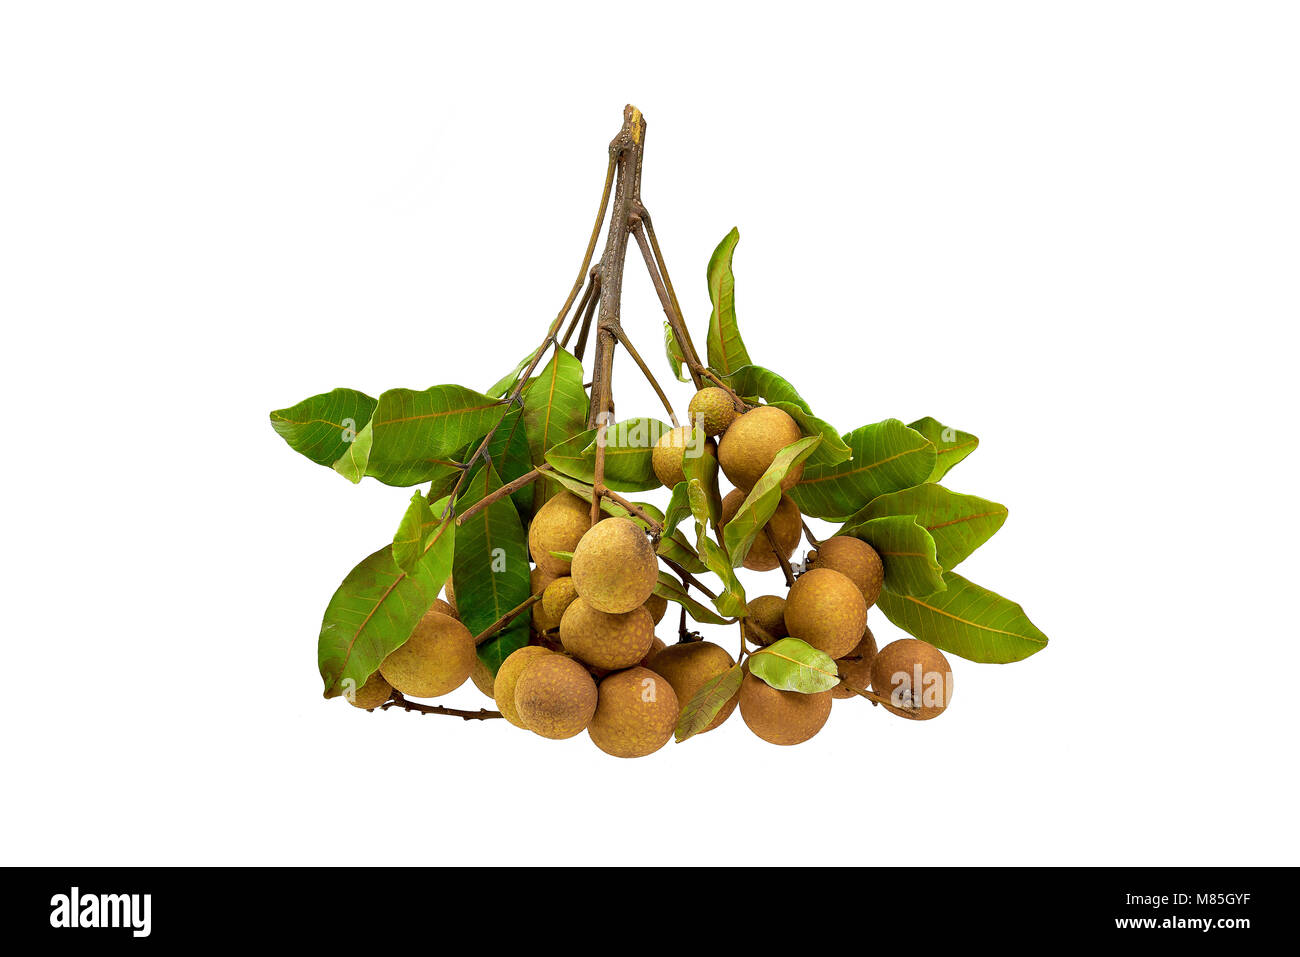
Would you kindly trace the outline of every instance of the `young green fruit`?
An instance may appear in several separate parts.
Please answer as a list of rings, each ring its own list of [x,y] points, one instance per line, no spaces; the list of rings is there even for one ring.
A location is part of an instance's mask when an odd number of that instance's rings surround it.
[[[580,498],[568,492],[560,492],[545,503],[538,511],[530,524],[528,537],[530,553],[535,564],[555,577],[570,574],[570,563],[551,554],[554,551],[573,553],[584,534],[591,528],[590,505]]]
[[[548,649],[537,646],[526,646],[511,653],[502,663],[499,668],[493,684],[493,697],[504,718],[510,723],[522,728],[527,728],[515,707],[515,694],[518,680],[525,668],[538,656],[553,654]]]
[[[643,667],[636,667],[607,676],[599,685],[598,704],[588,729],[589,736],[599,749],[612,756],[630,758],[645,756],[659,750],[673,735],[679,712],[678,699],[670,683],[661,676]]]
[[[684,461],[687,456],[716,455],[713,444],[706,441],[699,445],[693,442],[693,429],[688,426],[682,426],[664,433],[651,449],[651,462],[653,471],[660,482],[670,489],[679,483],[685,481]]]
[[[829,692],[807,694],[775,690],[753,674],[746,673],[739,694],[739,706],[742,719],[752,732],[767,742],[779,745],[795,745],[806,741],[818,733],[825,724],[830,714],[832,700]]]
[[[801,514],[796,504],[788,496],[782,495],[776,510],[764,528],[771,531],[781,551],[781,557],[788,560],[793,554],[798,545],[802,528]],[[748,569],[759,571],[767,571],[777,568],[781,563],[764,530],[760,530],[744,559],[743,566]],[[735,516],[748,494],[746,490],[734,489],[723,498],[720,520],[720,524],[723,528]]]
[[[594,609],[612,614],[626,613],[641,606],[651,595],[658,580],[658,564],[657,557],[642,528],[630,519],[617,517],[601,520],[581,538],[573,552],[572,579],[578,594]]]
[[[695,393],[688,406],[688,419],[694,425],[698,425],[708,437],[723,434],[739,415],[730,396],[725,390],[718,387],[707,387]]]
[[[847,690],[848,686],[861,690],[867,690],[871,683],[871,664],[877,652],[876,642],[869,626],[858,645],[836,663],[841,683],[829,690],[834,699],[843,699],[859,697],[852,691]]]
[[[567,739],[578,734],[588,726],[596,710],[597,692],[595,682],[585,668],[575,660],[563,655],[549,653],[526,662],[515,688],[515,704],[517,715],[527,728],[540,736],[552,739]]]
[[[878,652],[871,664],[871,686],[876,693],[890,698],[891,704],[884,707],[898,714],[918,720],[932,719],[943,712],[950,701],[953,689],[951,669],[944,655],[935,647],[924,641],[909,638],[897,640],[887,645]]]
[[[750,490],[771,464],[779,451],[802,438],[798,424],[785,411],[769,406],[760,406],[738,417],[729,427],[720,442],[718,450],[719,463],[726,477],[738,488]],[[792,468],[780,485],[786,491],[798,482],[803,472],[803,464]]]
[[[669,646],[649,659],[647,667],[667,680],[671,685],[680,705],[685,707],[705,683],[732,668],[735,662],[725,649],[709,641],[690,641]],[[738,702],[738,692],[722,708],[704,731],[710,731],[722,724],[733,712]]]
[[[560,626],[560,639],[566,652],[597,668],[612,669],[625,668],[636,664],[644,658],[654,639],[652,615],[644,608],[639,606],[626,613],[612,614],[596,610],[584,598],[578,597],[566,608]]]
[[[783,619],[791,637],[800,639],[834,658],[845,656],[857,645],[866,627],[867,606],[860,590],[847,576],[827,568],[818,568],[803,574],[789,590]]]
[[[353,707],[369,710],[374,709],[388,700],[392,692],[392,688],[377,670],[358,688],[352,696],[346,698]]]
[[[881,557],[869,544],[851,536],[839,535],[821,542],[817,548],[809,553],[807,563],[809,568],[828,568],[844,574],[860,589],[869,608],[876,603],[883,586],[884,571]]]
[[[775,595],[762,595],[750,600],[746,606],[746,614],[741,623],[744,636],[749,643],[763,646],[789,636],[784,617],[786,599]]]
[[[380,667],[383,678],[398,691],[415,697],[434,698],[453,691],[467,680],[477,656],[473,637],[461,622],[437,611],[429,611],[417,624],[408,641],[385,658]]]

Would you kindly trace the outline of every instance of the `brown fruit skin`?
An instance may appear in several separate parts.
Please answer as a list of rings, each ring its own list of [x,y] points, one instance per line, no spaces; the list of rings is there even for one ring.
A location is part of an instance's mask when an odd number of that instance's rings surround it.
[[[775,595],[762,595],[750,600],[746,606],[746,616],[742,621],[744,636],[748,642],[762,646],[789,636],[784,617],[786,599]],[[762,629],[765,634],[758,633],[751,628],[751,624],[756,625]]]
[[[568,607],[561,621],[560,638],[566,652],[595,667],[612,670],[635,665],[645,657],[655,639],[653,618],[643,606],[622,614],[610,614],[594,609],[585,599],[578,597]]]
[[[859,697],[854,692],[847,690],[846,685],[861,690],[867,690],[871,683],[871,664],[877,652],[876,642],[869,626],[858,644],[847,656],[837,660],[837,667],[842,683],[829,690],[834,699],[845,699]]]
[[[648,667],[648,662],[656,655],[667,647],[664,641],[656,636],[654,637],[650,648],[647,652],[645,656],[639,664],[643,667]]]
[[[361,709],[370,710],[380,706],[391,697],[392,687],[377,670],[357,689],[351,698],[344,697],[353,706]]]
[[[697,392],[690,401],[688,407],[688,420],[702,429],[707,436],[716,436],[724,433],[739,415],[729,394],[719,387],[707,387]]]
[[[667,680],[673,688],[680,706],[685,707],[706,682],[734,667],[734,661],[726,650],[708,640],[673,644],[649,659],[647,667]],[[738,692],[721,709],[703,733],[717,728],[731,715],[738,703]]]
[[[597,610],[612,614],[626,613],[638,608],[650,597],[658,580],[658,558],[643,529],[630,519],[615,517],[601,520],[585,534],[574,550],[571,575],[578,594],[590,605]]]
[[[535,612],[540,608],[540,613],[534,615],[534,626],[544,632],[558,628],[567,607],[578,596],[570,576],[564,576],[555,579],[545,586],[542,600],[533,606]],[[543,625],[538,625],[539,620]]]
[[[646,668],[636,667],[607,676],[600,684],[598,706],[588,728],[589,736],[599,749],[613,756],[625,758],[643,757],[658,750],[673,736],[679,713],[678,699],[671,685],[665,678]]]
[[[664,618],[667,608],[667,600],[661,596],[653,594],[646,601],[643,606],[650,612],[653,621],[656,625]]]
[[[818,733],[829,718],[832,701],[829,691],[812,694],[780,691],[772,688],[752,674],[746,673],[739,694],[739,707],[742,719],[752,732],[769,743],[786,746],[803,743]]]
[[[868,608],[875,604],[883,587],[883,564],[879,555],[869,544],[851,536],[839,535],[821,542],[818,548],[809,553],[807,563],[809,568],[828,568],[846,575],[862,592]]]
[[[452,609],[452,616],[459,619],[459,614],[454,592],[452,580],[449,577],[444,586],[445,599]]]
[[[945,710],[952,696],[953,683],[950,665],[945,657],[938,649],[926,642],[908,637],[891,642],[878,652],[871,664],[871,680],[872,690],[898,703],[914,701],[913,695],[920,691],[920,708],[900,707],[896,704],[884,705],[891,712],[917,720],[928,720],[938,716]],[[917,664],[921,669],[921,684],[919,689],[913,687]],[[895,681],[898,677],[897,696]]]
[[[571,738],[587,728],[597,708],[597,690],[595,682],[585,668],[575,660],[563,655],[549,653],[527,662],[515,686],[515,704],[517,715],[527,728],[540,736],[557,740]]]
[[[559,621],[558,617],[552,618],[547,615],[540,601],[530,608],[530,620],[534,631],[544,632],[558,627]],[[550,585],[560,577],[553,574],[538,565],[530,570],[530,594],[537,594],[546,590]]]
[[[536,657],[552,654],[548,649],[538,646],[526,646],[513,652],[504,660],[499,668],[494,682],[493,695],[499,710],[508,722],[522,728],[527,728],[515,707],[515,694],[518,680],[524,670]]]
[[[663,434],[651,449],[651,462],[653,471],[660,482],[670,489],[679,483],[685,481],[683,462],[686,455],[690,453],[697,454],[716,455],[713,443],[705,441],[702,453],[691,445],[692,427],[682,426],[671,430]]]
[[[583,535],[590,529],[590,504],[567,491],[559,493],[547,501],[538,511],[530,523],[528,540],[530,554],[535,564],[554,577],[570,574],[570,563],[551,555],[551,551],[574,552]]]
[[[718,450],[719,463],[726,476],[736,488],[751,489],[783,448],[799,440],[802,434],[796,422],[785,411],[769,406],[760,406],[738,417],[731,425],[721,439]],[[792,468],[781,484],[782,490],[787,490],[798,482],[803,472],[803,464]]]
[[[429,610],[436,611],[449,617],[458,619],[458,615],[451,604],[441,599],[436,599]]]
[[[390,654],[379,666],[383,677],[394,688],[404,694],[424,698],[440,697],[456,689],[468,679],[477,656],[473,637],[461,622],[437,611],[429,611],[416,626],[407,642]]]
[[[792,556],[799,543],[802,527],[801,513],[794,501],[783,494],[776,509],[765,528],[771,531],[787,561]],[[743,562],[745,568],[758,571],[767,571],[777,568],[781,562],[764,532],[760,531],[754,540]],[[719,525],[723,527],[735,516],[748,494],[747,490],[735,489],[723,498]]]
[[[472,682],[480,692],[489,698],[495,699],[494,688],[495,680],[489,668],[476,654],[475,661],[470,677]]]
[[[834,658],[846,656],[859,641],[866,627],[867,606],[861,592],[847,576],[827,568],[817,568],[799,577],[789,591],[784,614],[785,623],[790,635],[800,639]]]

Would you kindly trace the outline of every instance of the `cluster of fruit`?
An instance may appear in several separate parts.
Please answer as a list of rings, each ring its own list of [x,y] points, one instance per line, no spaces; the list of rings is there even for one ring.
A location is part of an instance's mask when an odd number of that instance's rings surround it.
[[[878,652],[866,619],[884,584],[884,565],[874,548],[855,537],[835,536],[817,544],[787,596],[763,595],[750,600],[741,619],[742,636],[761,653],[792,637],[834,659],[838,683],[828,690],[806,693],[775,688],[743,666],[738,689],[710,703],[698,697],[738,666],[726,649],[692,634],[669,647],[653,632],[666,613],[667,601],[654,593],[660,572],[659,558],[645,528],[628,517],[606,516],[592,525],[590,503],[567,491],[557,491],[535,514],[528,530],[533,595],[530,644],[508,655],[494,677],[476,656],[473,636],[457,619],[453,588],[423,616],[409,640],[385,659],[379,669],[351,699],[357,707],[373,708],[388,700],[393,689],[417,697],[438,697],[471,678],[510,723],[549,739],[569,739],[585,730],[600,750],[621,758],[653,754],[673,737],[686,707],[711,708],[705,732],[720,726],[738,706],[744,723],[761,739],[781,746],[806,742],[827,723],[833,698],[854,698],[870,687],[887,709],[916,720],[934,717],[946,707],[952,687],[949,665],[940,651],[917,639],[899,639]],[[712,455],[735,488],[722,499],[721,531],[781,451],[802,437],[797,423],[781,409],[762,405],[741,413],[729,392],[712,387],[699,390],[688,408],[694,424],[665,433],[651,450],[654,473],[670,490],[686,480],[686,458],[691,455]],[[804,522],[796,504],[784,493],[763,534],[756,537],[743,562],[748,569],[767,571],[791,560],[801,538]],[[795,466],[781,483],[784,490],[797,482],[802,467]]]

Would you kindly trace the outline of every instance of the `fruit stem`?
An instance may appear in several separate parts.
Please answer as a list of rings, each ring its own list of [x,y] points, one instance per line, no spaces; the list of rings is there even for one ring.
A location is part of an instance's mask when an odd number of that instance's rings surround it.
[[[482,632],[474,637],[474,642],[477,647],[501,630],[506,624],[541,600],[543,594],[540,592],[531,596],[525,601],[508,612]]]
[[[779,562],[784,576],[787,588],[791,588],[794,583],[794,578],[791,566],[777,542],[774,534],[769,525],[763,525],[763,532]]]
[[[551,466],[544,463],[512,481],[498,488],[473,504],[463,512],[459,514],[455,520],[458,527],[477,512],[493,504],[535,481],[545,472],[550,470]]]
[[[815,549],[819,548],[821,543],[815,536],[805,521],[801,521],[803,531],[806,538],[810,545]]]
[[[393,707],[399,707],[406,711],[424,714],[438,714],[459,717],[466,721],[473,720],[485,720],[504,717],[499,711],[491,711],[484,709],[477,711],[470,711],[438,705],[431,705],[409,701],[399,692],[394,690],[389,700],[378,706],[379,710],[385,711]]]
[[[609,499],[630,513],[648,524],[652,539],[656,541],[662,536],[663,526],[639,506],[611,490],[605,486],[601,485],[593,487],[593,497],[598,495]]]

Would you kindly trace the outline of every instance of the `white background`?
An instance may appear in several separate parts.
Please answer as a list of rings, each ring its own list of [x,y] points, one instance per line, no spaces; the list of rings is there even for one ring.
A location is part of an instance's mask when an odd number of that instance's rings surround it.
[[[1300,152],[1295,8],[1269,3],[675,4],[647,5],[6,3],[0,16],[0,288],[5,413],[1,851],[5,864],[416,863],[1295,863],[1295,385]],[[846,430],[881,418],[935,416],[983,439],[946,484],[1009,504],[1006,527],[960,570],[1019,602],[1053,642],[1032,660],[1002,668],[954,660],[956,698],[940,720],[912,725],[859,701],[838,702],[826,730],[798,749],[766,746],[739,722],[638,762],[606,758],[585,738],[548,742],[507,725],[358,711],[321,697],[314,650],[321,610],[345,572],[393,533],[410,492],[345,480],[291,452],[269,427],[267,412],[342,384],[369,392],[454,382],[485,389],[540,339],[576,273],[625,101],[643,108],[649,124],[644,193],[697,340],[708,319],[704,266],[717,240],[738,225],[737,307],[751,355],[792,379],[819,414]],[[623,321],[662,372],[660,310],[639,263],[630,261]],[[620,413],[657,413],[653,398],[623,358],[615,375]],[[486,704],[469,683],[449,703]],[[901,634],[873,612],[882,642]]]

